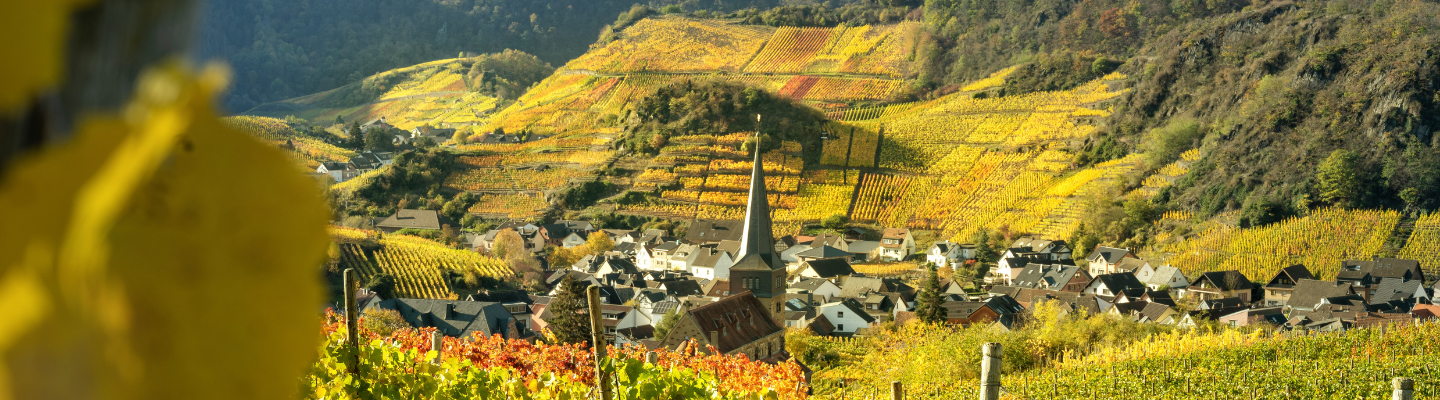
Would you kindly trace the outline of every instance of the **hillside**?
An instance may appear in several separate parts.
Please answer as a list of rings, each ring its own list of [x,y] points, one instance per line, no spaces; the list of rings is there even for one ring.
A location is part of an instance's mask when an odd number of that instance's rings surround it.
[[[353,268],[360,274],[360,282],[368,287],[377,284],[376,277],[387,275],[394,279],[383,289],[378,289],[385,298],[396,297],[434,299],[458,298],[483,288],[485,282],[495,286],[497,280],[509,277],[513,272],[502,261],[465,250],[458,250],[437,242],[414,236],[396,234],[386,235],[378,232],[331,226],[330,231],[334,246],[332,258],[337,263],[335,272]]]
[[[583,211],[683,220],[698,218],[738,218],[747,181],[747,138],[755,133],[754,123],[741,123],[732,115],[747,106],[686,116],[654,132],[654,95],[692,92],[701,98],[730,95],[731,85],[760,90],[782,103],[814,110],[819,117],[793,116],[781,121],[763,120],[759,131],[782,139],[764,147],[778,234],[794,234],[828,216],[843,215],[858,223],[918,229],[937,239],[967,242],[981,230],[1011,237],[1028,234],[1138,248],[1145,257],[1174,264],[1189,274],[1216,268],[1238,268],[1258,280],[1283,264],[1306,263],[1321,277],[1329,277],[1340,260],[1406,254],[1417,258],[1435,234],[1429,216],[1391,211],[1348,211],[1319,201],[1260,221],[1241,198],[1231,197],[1218,208],[1174,201],[1199,183],[1232,176],[1215,170],[1225,149],[1206,124],[1179,117],[1146,133],[1151,139],[1126,147],[1106,143],[1132,143],[1116,134],[1134,115],[1118,115],[1154,84],[1155,68],[1143,67],[1146,57],[1108,65],[1095,61],[1095,71],[1118,69],[1062,90],[1030,91],[1038,62],[1017,64],[953,87],[947,94],[917,93],[924,71],[915,63],[926,33],[918,23],[828,28],[766,27],[721,20],[666,16],[643,19],[561,68],[494,112],[461,122],[439,118],[473,106],[458,100],[475,92],[449,93],[444,78],[459,60],[443,60],[379,75],[409,76],[380,98],[411,97],[449,99],[454,103],[390,102],[381,112],[402,124],[430,123],[470,133],[466,143],[453,143],[457,167],[442,180],[444,189],[482,194],[486,201],[468,210],[486,217],[536,217],[576,185],[599,179],[637,193]],[[526,143],[477,143],[488,131],[527,134]],[[324,93],[286,101],[319,103],[336,95]],[[314,123],[329,124],[334,111],[307,115]],[[577,212],[590,204],[564,205]]]

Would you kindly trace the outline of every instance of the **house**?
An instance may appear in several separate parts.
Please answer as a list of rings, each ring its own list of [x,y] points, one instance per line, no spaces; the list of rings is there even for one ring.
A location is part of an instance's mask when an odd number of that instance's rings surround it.
[[[958,243],[947,241],[933,243],[926,253],[926,261],[934,264],[938,267],[948,267],[953,268],[964,261],[973,257],[974,246],[964,247]]]
[[[704,243],[718,243],[725,240],[734,241],[741,241],[743,232],[743,221],[716,220],[709,220],[699,219],[693,221],[688,229],[684,238],[686,242],[699,244]]]
[[[1286,318],[1282,311],[1282,307],[1273,307],[1251,308],[1239,310],[1216,316],[1215,320],[1221,324],[1232,327],[1247,326],[1264,323],[1274,326],[1279,326],[1286,323]]]
[[[439,143],[452,139],[452,138],[457,129],[449,128],[436,128],[427,124],[427,125],[418,126],[410,130],[412,141],[417,140],[423,137],[429,137]]]
[[[847,298],[842,300],[823,304],[817,308],[817,315],[822,315],[835,327],[831,334],[848,335],[854,334],[856,329],[869,326],[875,322],[875,318],[865,311],[863,304],[852,298]]]
[[[1022,237],[1013,242],[1001,258],[1027,257],[1034,257],[1052,261],[1072,260],[1072,250],[1064,240],[1045,240],[1028,237]]]
[[[540,228],[528,223],[507,222],[496,229],[489,230],[483,235],[477,238],[473,246],[474,250],[488,252],[492,250],[496,240],[501,232],[507,230],[516,232],[521,238],[526,250],[532,253],[537,253],[544,250],[546,243],[543,235],[539,232]]]
[[[818,306],[822,303],[827,303],[840,296],[843,290],[832,281],[827,279],[807,278],[801,278],[787,287],[787,292],[797,295],[805,295],[809,298],[814,298],[811,301],[811,306]]]
[[[820,259],[805,261],[801,265],[796,271],[794,276],[801,279],[806,278],[815,278],[829,280],[836,280],[856,274],[850,263],[844,258],[831,258],[829,259]]]
[[[915,252],[915,242],[913,237],[908,229],[900,228],[884,228],[880,242],[880,259],[884,261],[900,261],[906,259]]]
[[[1337,275],[1336,281],[1349,283],[1356,286],[1364,286],[1368,287],[1377,285],[1384,279],[1413,280],[1425,281],[1424,272],[1417,261],[1412,260],[1375,257],[1370,261],[1347,260],[1342,262],[1341,270]]]
[[[734,263],[734,252],[714,247],[707,247],[703,246],[697,248],[694,253],[694,257],[688,260],[690,271],[694,276],[706,279],[728,279],[730,276],[730,268]]]
[[[641,313],[635,311],[635,307],[615,304],[601,304],[601,312],[602,324],[605,328],[607,339],[614,340],[620,329],[632,328],[645,325],[653,325],[650,320]],[[536,330],[541,330],[545,329],[554,315],[548,307],[549,299],[546,299],[542,305],[538,300],[536,305],[532,306],[536,316],[533,323]],[[582,309],[582,312],[589,312]]]
[[[404,229],[439,230],[446,227],[459,227],[453,221],[433,210],[401,209],[391,216],[376,224],[376,228],[387,233],[392,233]]]
[[[602,276],[614,274],[632,275],[641,273],[633,263],[624,257],[609,255],[587,255],[571,266],[571,269],[589,274],[593,276]]]
[[[1179,269],[1172,266],[1166,265],[1156,268],[1151,268],[1148,263],[1139,268],[1135,273],[1136,277],[1149,288],[1152,290],[1162,290],[1162,288],[1167,288],[1164,290],[1173,290],[1184,289],[1189,285],[1188,280],[1185,276]]]
[[[1143,292],[1146,287],[1131,273],[1111,273],[1096,276],[1089,281],[1082,291],[1082,293],[1091,294],[1099,296],[1114,296],[1122,291],[1137,290]]]
[[[590,222],[585,221],[561,220],[554,223],[541,226],[540,231],[549,245],[561,246],[565,248],[571,248],[585,244],[588,234],[597,231]]]
[[[1162,304],[1162,303],[1147,302],[1145,307],[1138,311],[1137,321],[1147,323],[1159,323],[1179,314],[1173,305]]]
[[[987,282],[994,284],[1011,284],[1016,276],[1027,267],[1032,264],[1055,265],[1059,266],[1074,265],[1072,260],[1052,260],[1047,257],[1035,254],[1028,254],[1005,258],[1003,258],[997,262],[997,265],[991,272],[994,276],[993,282]]]
[[[477,334],[484,336],[499,335],[509,338],[521,338],[530,335],[519,326],[525,326],[523,322],[518,322],[505,306],[497,302],[481,302],[469,301],[395,298],[381,301],[376,307],[397,311],[406,322],[416,328],[432,327],[446,336],[467,338]]]
[[[348,160],[348,168],[353,169],[359,174],[367,172],[381,167],[387,165],[393,164],[394,154],[390,152],[380,152],[366,151],[358,154]]]
[[[1090,275],[1077,266],[1069,265],[1030,263],[1011,281],[1011,286],[1025,288],[1073,292],[1082,292],[1091,279]]]
[[[853,261],[858,262],[865,262],[881,260],[880,254],[884,248],[881,246],[881,242],[877,241],[856,241],[849,243],[847,248]]]
[[[614,244],[629,243],[634,243],[639,242],[641,235],[637,230],[617,229],[602,229],[601,231],[608,235]]]
[[[1327,299],[1353,295],[1357,295],[1362,288],[1358,288],[1350,283],[1325,281],[1301,278],[1296,281],[1290,293],[1285,299],[1284,305],[1295,311],[1313,311]],[[1267,305],[1270,305],[1267,298]]]
[[[808,250],[797,253],[796,258],[802,263],[815,260],[828,259],[839,259],[850,260],[852,256],[850,252],[826,245],[821,245],[816,247],[813,247]]]
[[[353,168],[349,163],[333,162],[323,162],[316,170],[317,173],[324,174],[337,183],[346,181],[359,175],[361,172]]]
[[[1205,272],[1198,277],[1187,289],[1191,296],[1201,299],[1212,299],[1238,297],[1247,302],[1252,302],[1255,287],[1248,278],[1238,271],[1225,271]]]
[[[1308,269],[1302,264],[1296,264],[1282,269],[1265,284],[1263,295],[1263,304],[1266,306],[1286,306],[1293,294],[1297,283],[1302,279],[1309,280],[1314,280],[1315,278]]]
[[[1421,281],[1415,280],[1384,279],[1375,289],[1371,289],[1368,297],[1370,305],[1377,305],[1397,301],[1410,304],[1423,300],[1428,302],[1431,298],[1431,294],[1423,285]]]
[[[659,341],[659,346],[675,350],[692,339],[702,348],[713,346],[722,354],[727,356],[743,354],[757,360],[778,361],[784,357],[784,329],[772,320],[767,309],[754,295],[747,291],[714,302],[689,309],[665,337]]]
[[[1091,276],[1097,276],[1119,272],[1119,263],[1123,260],[1129,258],[1137,258],[1129,249],[1121,248],[1114,248],[1103,246],[1098,246],[1090,255],[1086,257],[1090,270]]]
[[[648,250],[646,257],[649,265],[646,269],[653,270],[678,270],[670,266],[671,255],[682,245],[674,242],[661,243],[663,244],[645,246]],[[641,259],[641,255],[637,252],[637,264]]]
[[[975,324],[988,324],[994,322],[999,322],[1007,328],[1012,326],[1015,316],[1023,312],[1024,308],[1015,299],[1002,295],[991,297],[981,301],[946,302],[942,305],[947,309],[946,323],[952,325],[969,326]]]

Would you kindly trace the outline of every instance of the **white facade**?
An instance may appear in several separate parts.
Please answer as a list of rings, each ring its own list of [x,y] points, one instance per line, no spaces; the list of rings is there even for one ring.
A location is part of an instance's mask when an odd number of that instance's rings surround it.
[[[840,302],[825,303],[817,308],[818,314],[824,315],[835,328],[834,332],[853,333],[857,328],[868,327],[870,323],[866,321],[866,315],[863,310],[856,311]]]
[[[567,248],[573,248],[582,245],[586,243],[585,239],[580,237],[580,235],[574,232],[572,232],[562,240],[562,247]]]

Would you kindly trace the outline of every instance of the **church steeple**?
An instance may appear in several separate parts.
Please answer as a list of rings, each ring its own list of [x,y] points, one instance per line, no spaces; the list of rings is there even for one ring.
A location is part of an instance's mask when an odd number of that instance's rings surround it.
[[[741,247],[736,259],[742,259],[751,254],[758,255],[769,265],[774,254],[773,231],[771,221],[760,146],[760,137],[757,129],[755,147],[754,164],[752,170],[751,182],[741,242]]]

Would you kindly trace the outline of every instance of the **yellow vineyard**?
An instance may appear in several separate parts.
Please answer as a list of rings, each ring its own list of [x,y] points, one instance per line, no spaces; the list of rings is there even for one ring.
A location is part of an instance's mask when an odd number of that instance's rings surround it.
[[[347,228],[331,227],[331,235],[340,247],[339,260],[342,268],[354,268],[360,272],[362,281],[368,281],[378,274],[389,274],[396,279],[395,294],[400,297],[411,298],[444,299],[454,295],[453,291],[443,278],[442,272],[477,270],[483,275],[499,278],[509,277],[512,273],[503,262],[471,251],[454,249],[426,239],[404,235],[383,235],[375,232]],[[379,245],[372,247],[362,244],[369,238]]]

